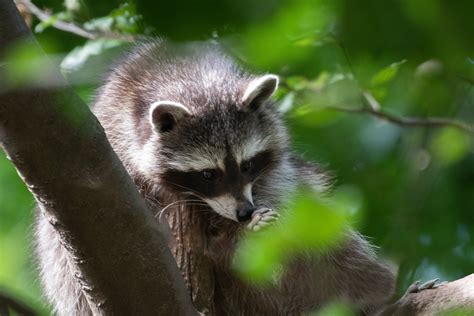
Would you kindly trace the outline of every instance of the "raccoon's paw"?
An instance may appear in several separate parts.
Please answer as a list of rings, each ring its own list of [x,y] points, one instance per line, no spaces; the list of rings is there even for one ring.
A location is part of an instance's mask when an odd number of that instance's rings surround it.
[[[421,281],[417,281],[408,287],[406,294],[411,293],[417,293],[427,289],[435,289],[447,283],[446,281],[438,283],[439,279],[440,278],[436,278],[436,279],[431,280],[424,283],[420,285]]]
[[[262,208],[253,212],[252,217],[250,221],[247,225],[247,229],[254,231],[258,231],[263,228],[271,224],[279,219],[279,214],[271,209],[267,208]]]

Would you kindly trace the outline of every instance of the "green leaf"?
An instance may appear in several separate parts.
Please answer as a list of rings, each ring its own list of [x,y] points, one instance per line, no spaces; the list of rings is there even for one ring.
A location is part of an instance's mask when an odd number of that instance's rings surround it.
[[[52,26],[59,20],[68,22],[72,20],[72,15],[68,12],[63,11],[65,12],[59,12],[53,15],[52,15],[47,19],[46,20],[39,23],[35,26],[34,30],[36,33],[40,33]]]
[[[128,34],[136,34],[141,32],[140,23],[142,20],[142,16],[137,14],[136,13],[136,9],[134,4],[125,3],[118,8],[112,11],[109,15],[93,19],[83,24],[86,30],[107,32],[116,31]]]
[[[281,232],[291,245],[292,249],[297,250],[309,249],[322,250],[332,245],[334,241],[339,239],[340,233],[344,227],[345,216],[341,210],[341,206],[334,203],[324,202],[318,198],[315,194],[309,192],[305,192],[296,197],[291,204],[291,214],[281,222],[285,223],[281,227]]]
[[[305,89],[307,87],[308,81],[305,77],[301,76],[291,76],[286,79],[286,83],[291,90],[298,91]]]
[[[86,30],[94,31],[111,32],[114,24],[114,20],[113,18],[109,16],[105,16],[105,17],[96,18],[91,20],[87,22],[83,25]]]
[[[275,229],[270,229],[261,234],[255,233],[247,235],[239,244],[235,257],[233,268],[246,280],[261,286],[268,285],[273,281],[277,281],[280,276],[281,270],[287,256],[284,250],[285,246],[280,244],[281,240],[281,236],[276,237]],[[274,236],[271,238],[268,236]]]
[[[107,39],[98,39],[96,40],[90,40],[85,43],[85,45],[74,48],[63,60],[61,64],[61,70],[67,72],[74,72],[80,70],[84,65],[91,57],[101,55],[105,51],[109,49],[117,47],[123,44],[123,42],[119,40]]]
[[[370,93],[366,91],[362,93],[368,105],[374,110],[378,110],[380,109],[380,105],[376,98]]]
[[[459,130],[455,128],[446,128],[439,131],[433,138],[431,142],[431,149],[436,160],[443,165],[450,165],[455,163],[459,161],[468,153],[470,146],[470,138],[466,133]]]
[[[289,210],[286,215],[283,211],[281,220],[263,231],[258,233],[252,232],[248,233],[240,243],[235,257],[234,268],[243,278],[258,285],[267,285],[277,281],[288,260],[294,255],[304,251],[317,253],[326,251],[340,242],[346,225],[347,213],[345,201],[321,201],[313,192],[305,191],[300,191],[287,206],[283,206],[282,210]]]
[[[326,71],[321,71],[323,72],[320,72],[317,78],[311,81],[311,86],[316,90],[320,90],[324,88],[328,83],[329,79],[331,78],[331,74]]]
[[[286,113],[290,111],[293,107],[294,103],[295,93],[293,92],[288,92],[278,104],[278,111],[282,113]]]
[[[110,16],[114,18],[115,25],[114,25],[117,30],[127,33],[131,34],[135,34],[141,31],[139,24],[142,20],[142,16],[136,13],[136,7],[134,3],[127,2],[122,4],[119,8],[111,12]]]
[[[443,312],[438,315],[442,316],[472,316],[472,309],[458,308],[453,308],[453,309]]]
[[[79,0],[64,0],[64,3],[63,3],[67,11],[71,11],[76,12],[80,11],[82,6],[82,2]]]
[[[39,23],[35,26],[34,31],[36,33],[41,33],[48,28],[52,26],[58,21],[58,17],[56,15],[52,15],[47,19],[46,20]]]
[[[346,80],[352,81],[354,79],[352,74],[350,73],[333,73],[328,80],[328,85],[331,85],[337,83],[341,81]]]
[[[402,60],[402,61],[390,64],[390,65],[382,69],[373,76],[370,81],[370,85],[373,87],[387,84],[388,83],[396,76],[402,64],[403,65],[406,61],[407,60]]]

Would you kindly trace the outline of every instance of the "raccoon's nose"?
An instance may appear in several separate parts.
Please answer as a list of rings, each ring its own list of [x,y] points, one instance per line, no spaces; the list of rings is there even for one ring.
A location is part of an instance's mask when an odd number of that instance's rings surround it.
[[[239,222],[243,222],[247,221],[251,219],[251,216],[255,209],[253,205],[250,202],[246,201],[238,204],[237,211],[237,218]]]

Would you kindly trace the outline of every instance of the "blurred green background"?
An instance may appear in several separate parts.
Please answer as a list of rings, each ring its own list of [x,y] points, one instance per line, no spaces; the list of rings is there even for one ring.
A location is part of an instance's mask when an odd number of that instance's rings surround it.
[[[139,0],[135,1],[35,0],[34,4],[54,16],[41,24],[34,16],[31,27],[42,47],[58,65],[80,95],[89,104],[109,62],[127,43],[119,39],[88,39],[56,29],[51,23],[58,21],[73,22],[90,32],[104,34],[159,35],[178,41],[216,40],[251,69],[281,74],[282,84],[277,96],[278,105],[285,114],[293,135],[295,147],[305,158],[323,163],[334,176],[337,195],[346,200],[351,223],[379,247],[381,255],[399,266],[399,293],[416,279],[440,278],[452,280],[474,272],[474,173],[473,134],[458,128],[410,127],[389,123],[365,112],[370,109],[400,117],[439,117],[471,124],[474,120],[474,24],[472,20],[474,1],[422,0],[331,0],[276,0],[262,1],[238,0],[166,1]],[[34,201],[3,153],[0,159],[0,286],[46,315],[49,311],[40,295],[37,273],[32,263],[31,232]],[[27,54],[24,63],[34,63]],[[263,258],[265,265],[273,259]]]

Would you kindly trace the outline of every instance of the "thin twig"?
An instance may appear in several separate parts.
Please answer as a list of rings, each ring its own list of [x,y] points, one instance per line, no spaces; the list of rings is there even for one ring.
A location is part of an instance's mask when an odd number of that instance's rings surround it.
[[[410,117],[399,117],[373,108],[367,107],[349,107],[343,106],[332,105],[328,106],[325,106],[325,108],[342,112],[362,114],[368,114],[378,118],[382,120],[402,126],[409,127],[453,127],[468,133],[474,134],[474,126],[458,120],[445,118],[433,117],[422,118]]]
[[[383,120],[400,126],[411,127],[453,127],[468,133],[474,134],[474,126],[454,119],[434,117],[421,118],[409,117],[400,117],[381,111],[380,106],[373,96],[362,89],[355,75],[354,71],[347,49],[340,39],[336,36],[334,36],[334,41],[341,50],[346,61],[353,79],[357,86],[363,106],[357,107],[349,107],[333,105],[324,107],[326,108],[342,112],[364,114],[368,114]],[[461,77],[465,80],[472,84],[472,82],[469,78]]]
[[[52,24],[52,26],[60,30],[78,35],[79,36],[89,39],[98,39],[100,38],[121,40],[129,42],[134,40],[135,36],[128,34],[124,34],[112,32],[107,32],[93,31],[87,30],[79,25],[73,22],[69,22],[63,21],[59,19],[55,19]],[[29,0],[19,0],[18,3],[22,3],[30,13],[37,17],[40,20],[44,22],[47,21],[51,21],[52,18],[52,14],[40,9],[34,4]]]

